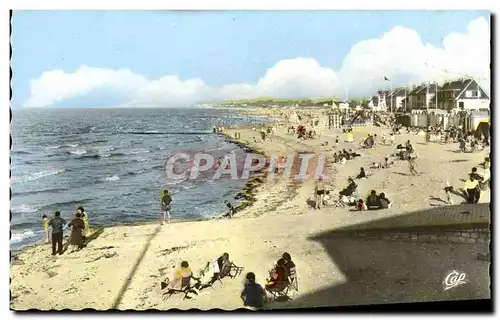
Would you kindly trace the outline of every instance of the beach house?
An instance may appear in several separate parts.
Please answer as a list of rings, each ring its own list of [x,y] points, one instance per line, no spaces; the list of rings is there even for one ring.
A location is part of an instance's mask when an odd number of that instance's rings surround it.
[[[368,107],[371,111],[376,112],[385,112],[386,110],[385,106],[380,106],[379,103],[378,96],[373,96],[368,103]]]
[[[407,91],[406,87],[398,87],[390,92],[387,96],[387,100],[386,101],[387,105],[387,109],[390,110],[397,111],[398,109],[403,110],[405,110],[405,107],[408,107],[406,102],[405,99],[407,95]]]
[[[436,85],[425,83],[415,87],[408,93],[406,97],[401,100],[402,104],[407,106],[407,110],[426,109],[427,107],[427,103],[431,103],[432,99],[436,93]],[[430,87],[427,89],[428,85]],[[430,109],[432,107],[429,105]]]
[[[490,105],[490,99],[488,95],[480,85],[472,78],[464,78],[462,79],[447,82],[438,88],[438,95],[432,98],[431,102],[432,106],[437,104],[437,108],[448,111],[466,111],[470,110],[479,111],[489,111]]]

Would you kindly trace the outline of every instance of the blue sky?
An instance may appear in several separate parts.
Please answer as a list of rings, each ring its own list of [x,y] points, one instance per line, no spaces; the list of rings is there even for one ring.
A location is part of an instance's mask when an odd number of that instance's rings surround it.
[[[479,17],[489,18],[489,12],[470,11],[260,11],[40,11],[17,11],[13,13],[12,30],[13,106],[22,105],[30,96],[30,80],[39,78],[43,72],[60,69],[68,73],[74,72],[81,66],[114,70],[126,68],[148,79],[157,79],[167,74],[176,75],[181,79],[201,78],[207,86],[221,86],[236,83],[254,83],[279,61],[299,57],[312,57],[323,67],[339,70],[345,57],[353,45],[363,40],[379,38],[395,26],[402,26],[417,31],[423,42],[442,47],[443,38],[453,32],[466,33],[468,23]],[[100,90],[94,90],[94,98],[113,100],[113,94],[108,95]],[[77,105],[80,98],[85,100],[84,95],[66,99]]]

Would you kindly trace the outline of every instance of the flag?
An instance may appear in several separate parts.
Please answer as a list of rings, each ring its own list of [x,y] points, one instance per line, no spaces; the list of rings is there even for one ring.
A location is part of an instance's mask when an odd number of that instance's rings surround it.
[[[386,81],[390,81],[388,78],[384,76],[384,80]]]

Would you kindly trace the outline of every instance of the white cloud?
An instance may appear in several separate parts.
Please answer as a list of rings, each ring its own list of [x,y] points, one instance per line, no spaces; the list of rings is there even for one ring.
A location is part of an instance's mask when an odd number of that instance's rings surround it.
[[[83,66],[72,73],[56,70],[44,72],[39,78],[31,81],[31,95],[24,105],[30,107],[45,107],[68,99],[92,94],[93,90],[111,89],[122,93],[127,102],[122,106],[184,106],[206,101],[272,96],[284,98],[322,97],[335,96],[344,97],[345,89],[349,88],[350,96],[357,95],[368,96],[387,85],[382,78],[386,76],[392,80],[392,85],[407,85],[429,80],[442,80],[464,75],[479,77],[483,86],[489,89],[490,60],[490,23],[482,17],[470,22],[465,33],[452,33],[445,37],[441,47],[423,43],[418,33],[412,29],[396,26],[378,39],[364,40],[354,45],[344,59],[341,68],[336,72],[330,68],[321,65],[313,58],[300,58],[282,60],[266,71],[263,77],[256,84],[231,84],[220,87],[210,87],[201,79],[193,79],[183,80],[174,75],[166,75],[158,79],[148,79],[127,69],[113,70]]]

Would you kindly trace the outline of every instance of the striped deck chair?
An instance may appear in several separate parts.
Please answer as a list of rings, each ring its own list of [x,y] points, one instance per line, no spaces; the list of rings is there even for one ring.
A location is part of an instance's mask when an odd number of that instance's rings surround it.
[[[179,293],[184,295],[182,300],[187,299],[191,299],[188,294],[192,293],[198,296],[198,292],[194,289],[199,286],[199,282],[198,282],[194,284],[191,283],[191,279],[199,281],[199,278],[196,278],[191,275],[180,278],[182,279],[181,280],[181,284],[180,289],[176,289],[172,288],[168,289],[163,295],[165,300],[169,299],[172,295]],[[169,278],[165,278],[167,279],[163,282],[161,282],[161,289],[163,290],[169,286],[170,282]]]

